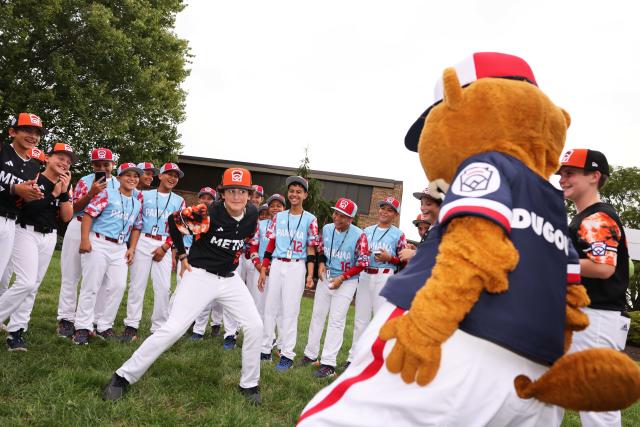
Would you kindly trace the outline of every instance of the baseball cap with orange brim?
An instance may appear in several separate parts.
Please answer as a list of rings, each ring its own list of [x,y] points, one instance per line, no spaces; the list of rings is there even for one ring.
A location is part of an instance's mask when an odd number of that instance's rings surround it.
[[[16,129],[22,128],[29,127],[37,128],[40,132],[41,136],[46,135],[47,131],[43,126],[42,121],[40,117],[34,114],[26,112],[22,112],[12,119],[9,127]]]
[[[223,175],[222,182],[220,189],[224,191],[228,189],[243,189],[248,191],[252,190],[251,173],[247,169],[234,167],[226,169]]]
[[[49,153],[49,155],[54,154],[65,154],[70,156],[72,163],[77,162],[78,156],[74,152],[70,145],[62,142],[56,142],[52,148]]]
[[[45,153],[41,150],[37,148],[30,148],[28,152],[28,157],[36,160],[40,163],[43,164],[46,162],[46,158]]]
[[[564,153],[560,160],[560,169],[564,166],[579,168],[588,172],[597,171],[601,172],[603,175],[610,176],[609,164],[605,155],[599,151],[587,149],[571,149]]]

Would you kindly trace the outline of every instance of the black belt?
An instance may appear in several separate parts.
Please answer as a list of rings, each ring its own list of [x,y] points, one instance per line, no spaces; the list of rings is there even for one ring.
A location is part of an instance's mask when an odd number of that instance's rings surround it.
[[[44,234],[48,234],[51,233],[57,229],[53,227],[43,226],[41,226],[23,223],[18,224],[23,228],[27,229],[26,228],[27,224],[28,225],[32,226],[34,231],[37,232]]]
[[[211,274],[224,278],[229,278],[233,276],[235,274],[232,272],[227,272],[225,273],[213,271],[205,268],[205,272],[206,271]]]
[[[17,213],[6,211],[0,211],[0,216],[9,219],[16,220],[17,218]]]

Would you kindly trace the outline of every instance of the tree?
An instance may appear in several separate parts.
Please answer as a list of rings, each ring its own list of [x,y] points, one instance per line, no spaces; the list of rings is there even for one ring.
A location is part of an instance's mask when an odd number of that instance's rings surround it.
[[[640,229],[640,168],[634,167],[619,167],[613,166],[611,169],[611,175],[605,186],[600,191],[601,201],[611,204],[619,215],[624,226],[629,228]],[[637,274],[630,279],[627,298],[630,310],[640,310],[640,274]],[[570,217],[574,216],[576,212],[573,202],[567,202]],[[640,267],[640,262],[635,262],[635,268],[637,272]]]
[[[332,221],[332,212],[331,207],[334,204],[321,198],[322,185],[319,181],[311,177],[309,165],[310,161],[308,155],[308,147],[305,147],[304,158],[301,164],[297,169],[296,174],[303,177],[308,181],[309,187],[308,196],[304,203],[304,208],[315,215],[318,221],[319,228]]]
[[[182,0],[0,0],[0,118],[5,118],[20,111],[29,111],[41,116],[50,133],[47,142],[59,139],[71,144],[83,160],[93,147],[104,146],[118,154],[121,161],[139,161],[146,160],[159,162],[175,159],[179,150],[177,126],[184,118],[185,92],[179,87],[189,73],[185,66],[190,56],[186,41],[178,38],[173,32],[176,14],[184,8]],[[89,164],[82,161],[75,173],[87,171]]]

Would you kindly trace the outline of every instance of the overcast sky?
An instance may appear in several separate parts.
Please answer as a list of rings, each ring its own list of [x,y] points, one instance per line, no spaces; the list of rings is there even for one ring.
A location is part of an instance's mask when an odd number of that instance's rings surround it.
[[[419,202],[410,195],[426,186],[426,179],[416,154],[403,148],[404,135],[417,116],[432,102],[434,85],[443,69],[478,51],[497,51],[522,56],[531,66],[541,89],[573,116],[566,147],[588,147],[604,151],[612,165],[640,166],[640,75],[638,9],[635,2],[557,1],[458,1],[454,2],[354,0],[312,2],[306,1],[234,1],[192,0],[178,16],[176,33],[188,41],[193,55],[191,73],[184,86],[187,91],[186,121],[179,128],[182,135],[183,154],[294,167],[299,165],[305,146],[309,146],[312,169],[395,179],[404,182],[401,226],[409,238],[418,237],[411,222],[419,212]]]

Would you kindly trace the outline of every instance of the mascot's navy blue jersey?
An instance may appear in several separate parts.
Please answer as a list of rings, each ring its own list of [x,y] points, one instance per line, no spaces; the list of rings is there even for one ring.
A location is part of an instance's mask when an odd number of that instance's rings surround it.
[[[461,165],[441,207],[439,224],[432,229],[405,270],[389,279],[381,294],[392,303],[408,310],[416,293],[425,284],[435,263],[439,244],[449,222],[454,218],[471,215],[488,219],[502,227],[520,254],[520,260],[515,270],[509,274],[509,290],[501,294],[482,293],[479,300],[460,324],[460,329],[475,336],[494,342],[536,362],[551,364],[563,354],[566,293],[567,283],[580,283],[578,256],[568,237],[567,217],[562,193],[518,160],[502,153],[488,152],[471,157]]]

